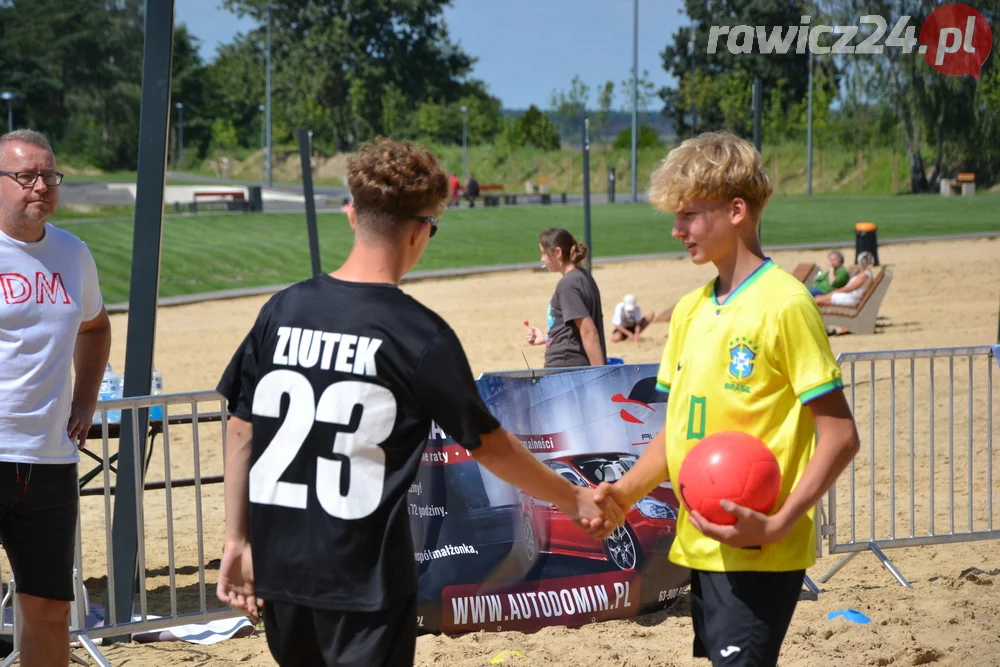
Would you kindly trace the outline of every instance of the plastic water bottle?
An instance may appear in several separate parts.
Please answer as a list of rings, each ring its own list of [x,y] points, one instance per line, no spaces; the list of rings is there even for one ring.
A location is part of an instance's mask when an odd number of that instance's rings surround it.
[[[152,372],[151,386],[150,395],[154,396],[163,394],[163,381],[162,374],[154,368]],[[150,407],[149,418],[152,419],[163,419],[163,407],[158,405]]]
[[[121,378],[113,372],[111,364],[108,363],[103,377],[99,393],[99,401],[108,400],[121,399],[123,390]],[[121,410],[108,410],[108,423],[120,423],[121,415]],[[101,423],[102,419],[102,415],[101,411],[97,411],[94,419],[94,423]]]
[[[155,368],[152,370],[151,383],[149,394],[151,396],[159,395],[163,393],[163,383],[162,374]],[[163,418],[163,406],[151,406],[149,409],[149,419],[158,420]],[[122,387],[124,390],[124,383]]]

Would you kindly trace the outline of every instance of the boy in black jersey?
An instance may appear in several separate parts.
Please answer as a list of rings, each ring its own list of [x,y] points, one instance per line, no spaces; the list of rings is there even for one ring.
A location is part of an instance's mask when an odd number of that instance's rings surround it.
[[[340,269],[293,285],[268,300],[218,384],[230,410],[225,468],[226,540],[217,589],[218,598],[257,619],[262,607],[268,646],[281,666],[395,667],[413,664],[415,650],[417,577],[405,495],[417,471],[432,419],[495,475],[558,507],[594,535],[624,521],[620,509],[611,502],[599,508],[589,491],[572,485],[539,462],[495,420],[482,401],[458,337],[443,319],[397,288],[402,276],[416,264],[432,236],[449,195],[447,177],[431,154],[409,144],[383,140],[363,147],[349,162],[349,184],[355,204],[348,214],[356,238],[352,251]]]

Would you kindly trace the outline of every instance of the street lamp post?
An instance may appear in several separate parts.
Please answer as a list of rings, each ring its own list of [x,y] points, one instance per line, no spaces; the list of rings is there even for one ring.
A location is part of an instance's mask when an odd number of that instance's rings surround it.
[[[807,95],[808,99],[807,106],[807,167],[806,190],[806,195],[812,195],[812,169],[813,147],[813,55],[810,49],[808,56],[808,91]]]
[[[184,165],[183,156],[183,112],[184,104],[179,102],[175,105],[178,112],[178,139],[177,162],[175,169],[179,169],[182,170]]]
[[[0,99],[3,99],[7,101],[8,109],[8,132],[13,131],[13,110],[12,106],[14,101],[21,99],[21,95],[18,93],[10,91],[6,91],[0,94]]]
[[[267,137],[266,130],[265,112],[266,108],[265,105],[259,105],[258,109],[261,113],[261,137],[262,159],[262,183],[265,183],[267,179],[267,161],[266,152],[267,146],[266,141]]]
[[[469,176],[468,159],[467,134],[467,114],[468,108],[464,105],[460,108],[463,115],[463,136],[462,140],[463,150],[463,159],[464,183],[468,183]]]
[[[631,146],[631,192],[633,204],[638,202],[637,185],[638,185],[637,162],[638,118],[638,0],[634,0],[633,13],[633,58],[632,123]]]
[[[266,45],[266,121],[266,180],[268,189],[273,186],[273,141],[271,127],[272,110],[271,93],[271,30],[272,18],[271,5],[267,6]]]
[[[695,38],[694,27],[692,26],[690,39],[688,45],[689,67],[689,86],[690,116],[691,122],[690,135],[693,139],[697,121],[696,116],[695,93],[694,89],[695,81],[694,57],[695,45]]]

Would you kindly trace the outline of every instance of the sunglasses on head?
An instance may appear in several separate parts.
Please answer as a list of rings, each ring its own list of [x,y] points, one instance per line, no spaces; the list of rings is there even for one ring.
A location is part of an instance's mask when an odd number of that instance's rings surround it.
[[[429,238],[433,238],[437,232],[438,228],[438,218],[431,216],[422,216],[414,215],[411,217],[415,220],[429,224],[431,226]]]

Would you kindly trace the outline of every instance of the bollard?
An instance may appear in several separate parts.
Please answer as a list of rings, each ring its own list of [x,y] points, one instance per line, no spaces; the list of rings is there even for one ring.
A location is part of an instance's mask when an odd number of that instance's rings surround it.
[[[259,212],[263,211],[262,188],[259,186],[249,186],[249,198],[248,207],[250,212]]]

